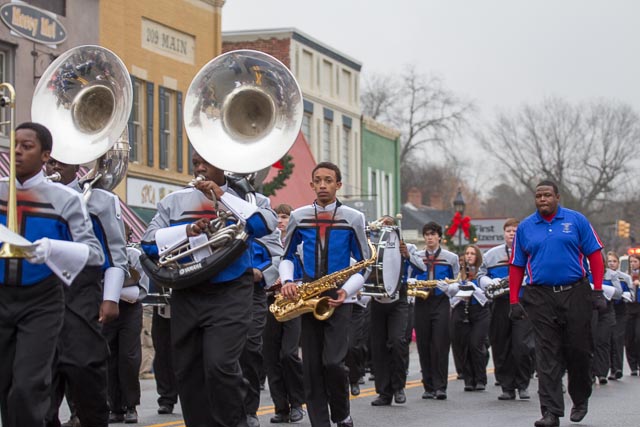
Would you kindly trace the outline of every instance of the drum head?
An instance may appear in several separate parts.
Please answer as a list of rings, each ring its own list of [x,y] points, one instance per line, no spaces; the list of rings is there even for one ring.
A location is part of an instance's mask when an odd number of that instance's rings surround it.
[[[394,295],[400,283],[402,271],[402,257],[400,251],[400,239],[397,227],[384,227],[382,231],[378,245],[379,260],[378,265],[382,265],[382,278],[385,289],[388,295]]]

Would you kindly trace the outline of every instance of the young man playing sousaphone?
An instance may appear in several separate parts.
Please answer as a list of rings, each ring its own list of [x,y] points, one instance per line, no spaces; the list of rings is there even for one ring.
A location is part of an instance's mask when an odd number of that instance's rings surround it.
[[[80,195],[66,187],[48,182],[42,170],[52,151],[52,136],[47,128],[37,123],[23,123],[16,128],[15,141],[15,184],[7,179],[0,181],[0,222],[7,225],[7,216],[17,214],[19,218],[18,233],[35,244],[27,249],[26,258],[0,258],[0,362],[0,410],[3,427],[42,427],[49,407],[52,363],[65,312],[65,299],[61,281],[70,286],[86,266],[99,267],[105,260],[99,243],[92,231],[90,221]],[[8,206],[9,185],[15,185],[17,206]],[[17,208],[18,212],[7,211]]]
[[[247,248],[210,278],[181,289],[173,289],[171,303],[171,330],[173,365],[176,372],[180,402],[187,427],[212,426],[234,427],[246,424],[244,401],[246,388],[239,362],[245,343],[251,320],[252,297],[254,289],[251,249]],[[158,210],[142,239],[143,250],[152,257],[157,257],[164,248],[171,248],[188,241],[194,247],[209,238],[204,232],[210,229],[210,222],[224,209],[245,222],[245,231],[252,237],[262,237],[272,232],[277,226],[276,214],[269,208],[264,196],[256,193],[257,207],[243,200],[228,184],[223,170],[213,166],[194,150],[192,157],[194,175],[205,177],[192,186],[169,194],[158,205]],[[218,212],[213,202],[213,194],[219,202]],[[207,245],[202,250],[209,251]]]
[[[297,285],[294,281],[294,257],[301,244],[303,281],[307,283],[321,279],[325,276],[349,268],[351,258],[358,262],[368,258],[369,254],[365,232],[365,220],[363,214],[342,204],[335,196],[342,185],[340,169],[333,163],[321,162],[313,169],[311,186],[317,197],[313,204],[292,211],[286,234],[285,254],[279,268],[283,298],[294,299],[297,295]],[[331,298],[329,303],[335,310],[332,316],[322,322],[309,313],[303,314],[301,341],[303,356],[303,374],[307,407],[312,427],[330,427],[334,421],[340,427],[352,427],[354,424],[350,414],[348,377],[344,362],[348,348],[349,327],[352,305],[344,302],[354,302],[356,293],[364,283],[362,272],[355,272],[337,289],[331,289],[323,293]]]

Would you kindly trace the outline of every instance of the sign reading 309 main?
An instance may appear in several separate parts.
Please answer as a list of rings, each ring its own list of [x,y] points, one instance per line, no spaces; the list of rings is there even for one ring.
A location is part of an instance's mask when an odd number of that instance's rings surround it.
[[[5,24],[13,31],[26,38],[35,42],[45,44],[57,44],[63,42],[67,36],[66,28],[52,15],[38,8],[27,4],[17,3],[6,3],[0,7],[0,17]]]

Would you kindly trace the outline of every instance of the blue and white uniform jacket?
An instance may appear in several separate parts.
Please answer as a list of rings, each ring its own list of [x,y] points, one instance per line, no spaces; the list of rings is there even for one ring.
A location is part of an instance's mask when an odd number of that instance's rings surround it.
[[[416,275],[416,280],[441,280],[458,278],[460,271],[459,260],[457,255],[440,247],[433,254],[429,254],[426,249],[418,251],[416,254],[422,258],[425,266],[425,271],[421,272]],[[458,284],[454,283],[447,285],[444,282],[432,291],[437,296],[445,294],[451,298],[458,292]]]
[[[369,258],[370,254],[365,231],[365,219],[362,213],[350,207],[343,205],[338,200],[325,207],[320,206],[315,203],[295,210],[291,214],[286,233],[285,250],[279,271],[283,283],[294,279],[294,265],[296,253],[299,252],[302,263],[302,278],[304,282],[309,282],[349,267],[352,258],[356,263]],[[356,294],[364,284],[364,272],[360,272],[351,276],[341,287],[347,294],[347,302],[357,302]]]
[[[186,230],[187,226],[201,218],[214,219],[216,215],[212,200],[208,199],[202,192],[195,188],[190,187],[171,193],[158,203],[156,213],[142,238],[142,248],[149,256],[157,258],[159,254],[159,245],[164,247],[167,243],[170,247],[188,240],[194,242],[204,235],[187,238]],[[274,211],[270,209],[268,199],[260,194],[256,194],[257,206],[252,205],[239,197],[236,192],[225,184],[219,187],[225,192],[219,201],[219,209],[233,212],[238,217],[246,221],[246,230],[250,237],[247,242],[249,249],[224,269],[210,279],[210,283],[217,283],[230,281],[236,279],[252,268],[252,258],[251,247],[253,238],[266,236],[274,231],[277,225],[277,217]]]
[[[77,275],[86,265],[99,266],[105,262],[100,244],[93,233],[90,220],[80,194],[67,187],[47,181],[43,173],[39,173],[22,184],[16,180],[17,198],[17,221],[20,235],[32,242],[44,238],[50,239],[51,251],[46,264],[32,264],[22,259],[0,259],[0,285],[27,286],[38,284],[56,275],[67,284],[71,284]],[[0,223],[6,225],[7,219],[8,179],[0,180]]]

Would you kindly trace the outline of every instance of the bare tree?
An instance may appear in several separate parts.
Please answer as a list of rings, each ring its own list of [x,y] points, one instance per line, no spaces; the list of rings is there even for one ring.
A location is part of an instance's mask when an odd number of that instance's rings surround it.
[[[403,75],[385,76],[377,75],[365,81],[361,102],[363,113],[402,131],[400,161],[404,165],[421,150],[435,146],[445,148],[445,143],[458,133],[467,122],[467,118],[474,112],[473,103],[462,100],[444,86],[440,78],[418,74],[412,66]]]
[[[637,144],[640,140],[640,118],[629,105],[613,101],[599,100],[583,104],[572,105],[558,98],[551,98],[536,106],[526,105],[512,115],[500,114],[484,133],[477,136],[483,146],[504,165],[514,184],[523,186],[533,193],[538,182],[543,179],[550,179],[556,182],[560,188],[563,205],[579,210],[587,214],[598,211],[607,202],[615,198],[617,187],[623,184],[633,162],[638,156]]]

